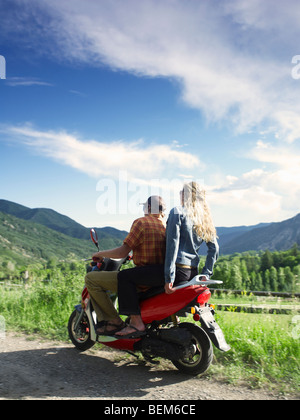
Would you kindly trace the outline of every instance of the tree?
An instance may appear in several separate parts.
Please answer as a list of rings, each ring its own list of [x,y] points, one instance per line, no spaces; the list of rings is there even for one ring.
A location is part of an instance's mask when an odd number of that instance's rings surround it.
[[[254,290],[259,291],[261,291],[263,288],[263,283],[261,273],[257,273],[256,276],[255,281]]]
[[[251,283],[247,268],[245,260],[242,260],[240,266],[240,272],[242,279],[243,288],[246,290],[249,290]]]
[[[251,271],[258,272],[260,265],[260,257],[257,255],[252,255],[248,253],[244,256],[248,272],[249,273],[253,272]]]
[[[288,256],[285,260],[285,266],[288,267],[293,268],[297,265],[298,261],[297,263],[297,258],[295,256],[292,255]]]
[[[273,260],[272,253],[268,250],[266,250],[261,257],[261,260],[260,271],[264,272],[265,271],[273,266]]]
[[[239,267],[237,265],[233,264],[231,267],[230,272],[230,276],[229,287],[233,290],[241,290],[242,288],[242,278]]]
[[[270,271],[268,268],[264,273],[264,290],[268,291],[271,290],[270,281]]]
[[[250,275],[250,290],[254,290],[253,291],[257,289],[255,289],[256,281],[256,272],[254,271],[252,271]]]
[[[295,291],[297,294],[300,290],[300,265],[298,265],[293,269],[293,273],[295,277]]]
[[[216,279],[224,281],[222,287],[226,289],[226,288],[230,288],[230,284],[229,286],[230,280],[230,266],[228,262],[229,261],[218,261],[214,268],[213,272],[214,272],[213,278]]]
[[[290,267],[286,267],[284,268],[285,282],[286,290],[289,292],[294,292],[295,290],[295,277],[293,273],[292,272]]]
[[[58,262],[56,257],[50,257],[47,262],[47,267],[48,269],[52,269],[56,268],[57,264],[57,262]]]
[[[300,251],[299,246],[296,242],[291,249],[290,251],[292,256],[296,256],[295,257],[299,256]]]
[[[277,271],[275,267],[273,265],[270,269],[270,290],[275,292],[278,291],[277,273]]]
[[[279,267],[278,270],[278,290],[281,291],[285,291],[285,276],[283,267]]]
[[[284,261],[283,253],[281,252],[275,251],[273,254],[273,266],[277,269],[282,266],[282,265]]]

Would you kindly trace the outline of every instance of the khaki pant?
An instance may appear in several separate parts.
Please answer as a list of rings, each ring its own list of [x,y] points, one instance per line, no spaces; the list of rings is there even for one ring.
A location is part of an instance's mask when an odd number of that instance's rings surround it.
[[[118,313],[112,302],[110,297],[108,291],[115,293],[117,293],[118,289],[118,271],[91,271],[86,275],[85,279],[85,283],[91,298],[94,309],[97,315],[98,321],[99,322],[103,320],[106,321],[110,321],[119,317]]]

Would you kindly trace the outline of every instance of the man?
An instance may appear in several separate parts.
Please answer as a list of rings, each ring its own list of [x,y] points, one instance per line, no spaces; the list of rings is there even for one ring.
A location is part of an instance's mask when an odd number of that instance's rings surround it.
[[[150,196],[144,205],[144,216],[134,221],[129,233],[125,239],[122,246],[114,249],[98,252],[93,255],[93,258],[101,260],[106,257],[117,259],[124,258],[133,250],[133,261],[137,267],[152,265],[163,265],[165,254],[165,224],[163,218],[166,207],[162,198],[158,196]],[[92,271],[86,275],[85,282],[91,298],[98,320],[96,331],[97,335],[112,335],[120,330],[125,326],[110,298],[107,291],[118,292],[118,271]]]

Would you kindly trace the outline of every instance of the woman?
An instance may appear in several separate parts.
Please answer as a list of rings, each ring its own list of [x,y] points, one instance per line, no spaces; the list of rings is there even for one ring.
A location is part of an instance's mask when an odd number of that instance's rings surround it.
[[[196,182],[185,184],[181,193],[181,205],[172,209],[168,219],[166,233],[166,251],[165,266],[164,270],[165,274],[165,293],[170,294],[175,291],[173,287],[180,283],[187,282],[198,274],[199,258],[199,248],[204,241],[207,246],[207,255],[206,262],[201,274],[211,277],[213,271],[213,267],[218,257],[219,246],[218,246],[216,230],[213,223],[209,208],[206,201],[205,192]]]

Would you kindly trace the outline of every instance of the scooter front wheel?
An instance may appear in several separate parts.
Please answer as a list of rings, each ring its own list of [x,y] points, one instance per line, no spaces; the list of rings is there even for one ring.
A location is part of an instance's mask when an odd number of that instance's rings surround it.
[[[82,352],[87,350],[93,346],[96,343],[90,339],[90,326],[88,318],[85,313],[80,313],[76,310],[74,310],[71,315],[69,319],[68,325],[68,329],[69,337],[77,349]],[[79,316],[83,316],[82,317],[78,324]]]
[[[184,328],[190,332],[192,336],[189,346],[186,349],[186,356],[181,359],[176,361],[172,361],[175,367],[184,373],[192,375],[196,375],[203,374],[209,367],[212,361],[213,357],[213,350],[211,342],[208,336],[205,331],[201,328],[193,324],[189,323],[183,323],[179,325],[180,328]]]

